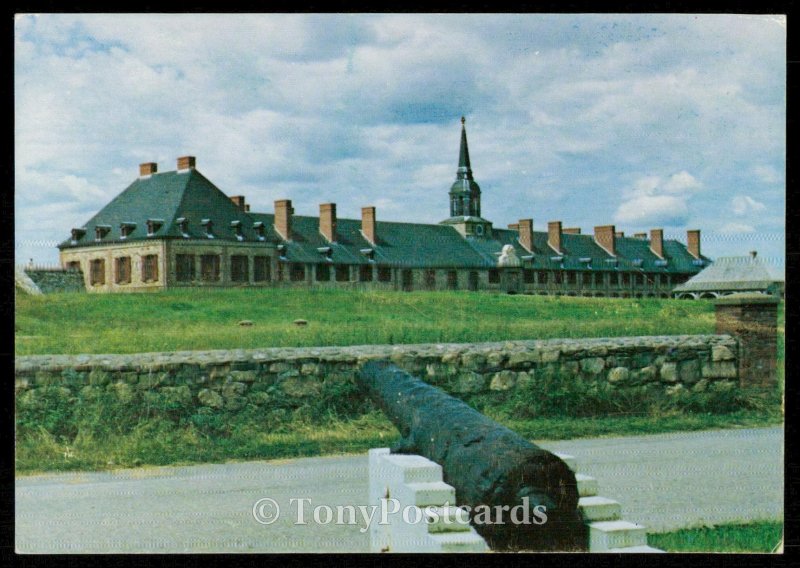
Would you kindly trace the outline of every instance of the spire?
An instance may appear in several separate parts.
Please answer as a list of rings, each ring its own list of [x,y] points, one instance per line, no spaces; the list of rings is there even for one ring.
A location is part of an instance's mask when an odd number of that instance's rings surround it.
[[[451,186],[449,194],[450,202],[451,217],[480,217],[480,188],[473,178],[470,161],[465,126],[465,117],[461,116],[462,125],[458,168],[455,182]]]
[[[462,127],[459,160],[459,166],[457,172],[457,179],[466,179],[471,180],[473,179],[469,155],[465,124],[465,118],[463,115],[461,118]]]

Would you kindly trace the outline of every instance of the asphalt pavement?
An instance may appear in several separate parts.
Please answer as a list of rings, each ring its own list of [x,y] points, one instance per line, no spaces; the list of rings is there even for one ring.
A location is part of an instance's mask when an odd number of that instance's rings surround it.
[[[19,553],[94,553],[98,552],[161,553],[198,552],[367,552],[369,544],[367,525],[357,508],[355,518],[346,506],[367,505],[367,456],[360,455],[171,467],[151,467],[103,472],[33,475],[16,478],[16,548]],[[538,443],[547,449],[575,455],[579,471],[598,478],[601,495],[621,501],[624,518],[657,531],[722,522],[783,518],[783,431],[782,427],[665,434]]]

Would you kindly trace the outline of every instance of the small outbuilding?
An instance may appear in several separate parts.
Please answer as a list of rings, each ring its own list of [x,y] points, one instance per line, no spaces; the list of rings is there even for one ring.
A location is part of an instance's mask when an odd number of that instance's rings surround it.
[[[709,266],[673,290],[673,296],[680,299],[692,299],[715,298],[723,297],[734,293],[751,292],[774,295],[782,297],[784,292],[784,279],[778,275],[766,264],[757,258],[757,251],[752,251],[749,256],[721,257],[716,260]]]

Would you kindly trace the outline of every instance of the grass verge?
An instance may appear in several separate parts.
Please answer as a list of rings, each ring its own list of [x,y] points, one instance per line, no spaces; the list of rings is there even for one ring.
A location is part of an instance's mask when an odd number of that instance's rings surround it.
[[[211,463],[235,460],[277,459],[366,452],[369,448],[389,446],[399,439],[399,434],[392,424],[378,411],[373,411],[348,421],[331,419],[315,423],[297,423],[279,425],[269,422],[243,424],[224,436],[205,435],[193,424],[178,426],[163,420],[143,421],[130,431],[99,435],[82,428],[74,438],[68,440],[54,436],[43,428],[17,441],[16,468],[18,474],[29,474],[46,471],[103,470],[125,467]],[[619,436],[720,428],[772,426],[783,422],[779,412],[742,411],[728,414],[590,418],[548,418],[525,420],[502,420],[505,424],[527,438],[537,440],[551,440],[610,435]]]
[[[783,533],[783,523],[779,521],[761,521],[743,524],[726,524],[709,527],[692,528],[663,533],[648,534],[648,545],[670,552],[727,552],[731,553],[744,552],[766,553],[778,551],[782,545]]]

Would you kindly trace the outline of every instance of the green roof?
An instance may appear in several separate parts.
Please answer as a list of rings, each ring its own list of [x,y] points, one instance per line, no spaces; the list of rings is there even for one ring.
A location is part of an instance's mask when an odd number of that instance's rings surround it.
[[[59,249],[158,238],[184,238],[177,221],[181,217],[188,219],[188,234],[190,238],[208,239],[205,229],[201,222],[205,219],[211,219],[214,238],[220,240],[237,241],[236,233],[230,222],[237,221],[241,223],[243,239],[250,241],[257,241],[252,219],[235,205],[222,191],[195,169],[179,172],[173,171],[154,174],[148,177],[137,179],[81,227],[87,232],[74,242],[68,239],[59,244]],[[147,222],[151,219],[164,222],[150,237],[147,233]],[[95,242],[95,228],[99,226],[107,226],[109,231],[100,242]],[[122,223],[135,223],[135,227],[123,241],[121,233]]]
[[[318,217],[292,216],[292,239],[285,242],[274,230],[274,214],[249,213],[240,210],[222,191],[195,169],[180,172],[164,172],[136,180],[85,224],[86,233],[74,242],[70,238],[58,245],[62,249],[163,238],[184,239],[177,219],[188,218],[188,238],[208,240],[202,220],[212,220],[214,240],[239,241],[231,222],[239,222],[244,242],[260,242],[253,226],[257,221],[263,223],[266,243],[285,245],[283,256],[289,261],[307,263],[368,264],[373,263],[409,267],[489,268],[496,266],[503,245],[511,244],[521,258],[532,256],[518,243],[518,232],[506,229],[496,229],[484,237],[463,237],[451,223],[429,224],[376,221],[377,242],[374,246],[361,234],[361,220],[341,218],[337,220],[336,243],[330,243],[320,234]],[[664,241],[666,265],[650,251],[649,240],[620,236],[616,240],[617,258],[613,257],[596,244],[592,235],[562,234],[563,255],[559,255],[547,245],[547,232],[534,232],[533,257],[524,261],[529,268],[610,271],[617,270],[694,273],[701,269],[682,243],[670,240]],[[147,219],[159,219],[164,222],[152,236],[147,235]],[[105,225],[110,229],[100,242],[95,242],[95,227]],[[121,224],[134,223],[135,227],[125,240],[121,239]]]

